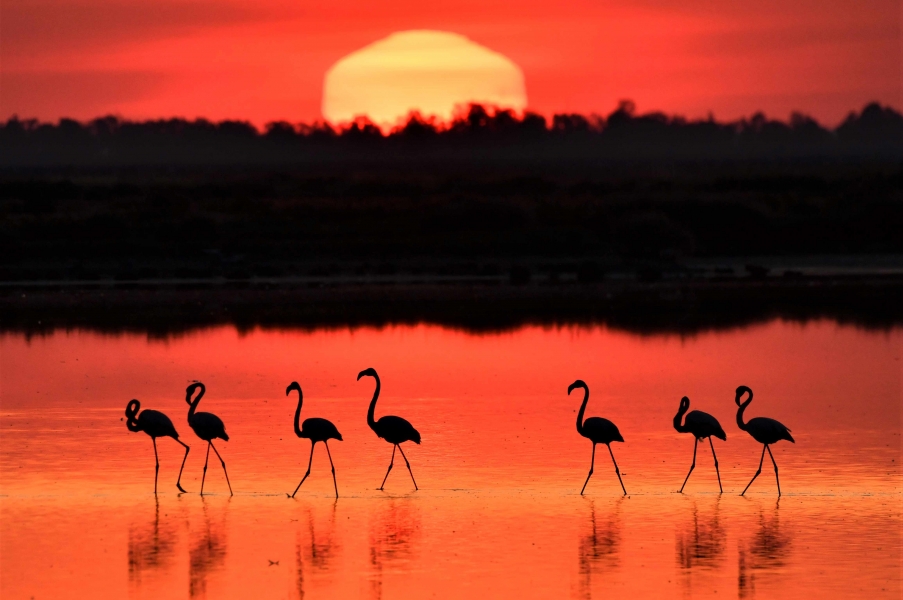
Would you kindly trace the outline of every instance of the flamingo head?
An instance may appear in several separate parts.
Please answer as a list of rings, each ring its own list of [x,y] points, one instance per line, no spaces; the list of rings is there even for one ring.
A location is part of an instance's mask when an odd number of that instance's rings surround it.
[[[288,396],[292,390],[297,390],[300,395],[302,393],[301,388],[298,382],[293,381],[287,386],[286,391],[286,396]]]
[[[132,399],[128,404],[125,413],[127,417],[131,419],[137,416],[140,409],[140,401],[136,399]]]
[[[366,376],[377,377],[377,373],[375,369],[371,368],[367,368],[359,373],[356,380],[360,380],[362,377]]]
[[[201,389],[197,397],[196,401],[199,401],[204,394],[206,389],[204,384],[200,382],[194,382],[186,388],[186,403],[190,405],[192,404],[192,397],[195,391],[196,390]]]
[[[679,413],[682,414],[686,412],[689,408],[690,404],[690,400],[687,396],[681,397],[679,408]]]
[[[741,406],[741,397],[745,394],[749,393],[749,397],[745,404],[751,403],[753,393],[749,387],[741,385],[736,389],[735,402],[737,406]]]
[[[568,386],[568,395],[575,389],[579,387],[584,389],[588,391],[588,387],[586,383],[582,380],[578,379]]]

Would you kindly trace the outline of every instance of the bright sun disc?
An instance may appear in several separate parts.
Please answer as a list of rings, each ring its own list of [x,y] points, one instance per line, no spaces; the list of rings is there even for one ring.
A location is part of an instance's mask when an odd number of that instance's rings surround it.
[[[346,122],[362,115],[381,125],[392,125],[415,110],[426,116],[434,116],[446,121],[451,118],[456,106],[477,103],[522,111],[528,105],[522,70],[508,58],[460,35],[439,31],[418,30],[395,33],[348,55],[331,67],[325,78],[322,110],[325,118],[334,123]]]

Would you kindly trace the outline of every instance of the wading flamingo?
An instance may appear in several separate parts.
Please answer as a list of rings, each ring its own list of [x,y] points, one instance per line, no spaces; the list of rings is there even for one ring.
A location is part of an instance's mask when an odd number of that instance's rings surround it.
[[[753,397],[753,391],[747,386],[739,386],[736,391],[735,402],[739,408],[737,412],[737,424],[740,429],[746,431],[758,442],[764,445],[758,469],[753,477],[741,494],[742,497],[761,472],[765,451],[767,450],[774,466],[779,497],[781,493],[777,466],[769,446],[781,440],[785,440],[795,443],[789,429],[778,421],[769,418],[759,417],[751,419],[747,422],[743,423],[743,412],[752,401]],[[744,394],[748,394],[748,399],[741,403],[740,399]]]
[[[368,425],[378,436],[393,444],[392,458],[385,477],[379,489],[383,490],[385,482],[393,467],[396,448],[401,452],[415,487],[415,491],[419,489],[414,478],[409,462],[400,446],[403,442],[412,441],[417,444],[421,444],[421,437],[418,431],[405,419],[395,416],[383,416],[378,421],[374,419],[375,408],[380,391],[380,380],[376,371],[372,367],[360,372],[357,378],[359,380],[365,376],[372,376],[376,381],[376,388],[369,407],[367,418]]]
[[[315,444],[319,442],[323,442],[328,454],[335,488],[336,498],[338,498],[337,486],[334,466],[328,446],[328,439],[344,440],[333,423],[328,420],[320,418],[308,418],[299,426],[300,417],[303,401],[303,394],[300,386],[297,382],[293,382],[286,388],[286,397],[293,390],[298,391],[298,403],[294,418],[294,430],[297,437],[311,439],[311,452],[307,471],[291,496],[293,498],[310,473]]]
[[[577,380],[568,387],[568,395],[577,387],[584,389],[584,398],[577,417],[577,429],[578,433],[593,442],[591,465],[588,475],[580,494],[583,495],[586,486],[593,473],[596,444],[601,443],[608,447],[624,495],[626,495],[626,490],[622,481],[619,469],[610,446],[611,442],[624,442],[623,438],[615,424],[606,419],[598,417],[591,417],[583,420],[589,397],[589,390],[587,384],[581,380]]]
[[[189,425],[200,439],[208,442],[208,446],[202,478],[201,491],[202,496],[209,459],[209,452],[212,447],[221,463],[231,495],[233,494],[225,463],[213,444],[213,440],[218,438],[228,442],[229,436],[225,431],[223,421],[213,413],[196,412],[197,405],[205,394],[206,389],[203,383],[197,382],[186,387],[186,401],[190,406],[188,414],[188,421]],[[197,396],[192,399],[195,390],[199,390]]]
[[[126,424],[129,431],[138,432],[143,431],[152,438],[155,454],[155,483],[154,492],[157,493],[157,478],[159,470],[159,462],[156,444],[156,437],[170,437],[186,448],[176,485],[179,490],[184,493],[185,491],[180,484],[181,475],[190,449],[188,445],[181,441],[172,421],[164,414],[155,410],[147,409],[138,414],[140,407],[140,400],[134,399],[128,403],[125,413],[127,420]]]
[[[711,437],[713,436],[726,441],[726,435],[716,418],[705,412],[694,410],[688,413],[682,425],[681,423],[683,416],[689,408],[690,404],[689,398],[685,396],[680,400],[678,412],[673,421],[674,428],[679,432],[693,434],[695,439],[694,444],[693,460],[689,471],[678,493],[682,492],[695,466],[696,454],[699,441],[708,438],[713,455],[720,493],[723,493],[717,459]]]

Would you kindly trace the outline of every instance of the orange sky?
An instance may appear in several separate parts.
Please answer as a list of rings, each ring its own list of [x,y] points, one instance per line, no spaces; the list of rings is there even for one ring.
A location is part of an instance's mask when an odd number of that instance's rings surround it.
[[[833,126],[849,111],[873,100],[901,107],[901,12],[898,0],[763,0],[756,2],[716,0],[624,0],[500,1],[452,0],[441,2],[334,0],[319,3],[279,0],[248,2],[180,0],[5,0],[0,28],[0,119],[13,114],[52,120],[65,115],[83,119],[111,112],[133,118],[172,116],[249,119],[259,124],[272,120],[309,121],[320,118],[323,75],[340,58],[397,30],[434,29],[459,33],[510,58],[524,70],[530,108],[546,114],[558,111],[610,113],[620,98],[633,98],[641,111],[657,109],[693,117],[713,112],[719,119],[731,119],[760,110],[781,119],[800,109]]]

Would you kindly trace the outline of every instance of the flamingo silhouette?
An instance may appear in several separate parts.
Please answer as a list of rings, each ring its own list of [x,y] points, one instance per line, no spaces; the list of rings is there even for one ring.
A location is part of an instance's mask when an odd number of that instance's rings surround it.
[[[689,398],[685,396],[680,400],[678,412],[673,421],[674,428],[680,433],[692,433],[695,439],[694,444],[693,460],[689,471],[678,493],[682,492],[695,466],[698,443],[701,439],[708,438],[713,455],[719,486],[720,493],[723,493],[718,466],[718,461],[711,438],[713,436],[726,441],[726,435],[716,418],[708,413],[694,410],[687,414],[683,424],[681,424],[683,416],[689,408],[690,404]]]
[[[213,440],[218,438],[228,441],[229,437],[225,430],[222,420],[212,413],[196,412],[197,405],[205,394],[206,388],[202,382],[196,382],[186,387],[186,401],[190,406],[188,414],[188,421],[189,425],[200,439],[208,442],[208,446],[202,478],[201,492],[202,496],[209,459],[209,452],[212,447],[221,463],[231,495],[233,494],[225,463],[213,444]],[[199,390],[197,396],[192,400],[195,390]]]
[[[306,438],[311,440],[311,451],[309,463],[306,473],[291,496],[293,498],[310,473],[315,445],[318,442],[323,442],[329,457],[336,495],[338,499],[337,485],[335,475],[335,469],[328,446],[328,439],[336,439],[343,442],[343,438],[333,423],[328,420],[320,418],[309,418],[304,420],[303,424],[299,427],[299,422],[303,401],[303,395],[300,385],[296,382],[292,382],[286,389],[287,397],[293,389],[298,392],[298,403],[294,419],[294,426],[295,434],[300,438]]]
[[[585,392],[584,398],[577,417],[577,430],[579,434],[593,442],[591,465],[588,475],[580,494],[583,494],[594,469],[594,461],[596,444],[601,443],[608,447],[620,483],[625,496],[626,492],[619,469],[610,446],[611,442],[624,442],[623,438],[615,424],[606,419],[598,417],[591,417],[583,420],[589,397],[589,390],[587,384],[581,380],[577,380],[568,387],[568,395],[576,388],[583,388]]]
[[[378,420],[374,420],[374,413],[381,386],[379,377],[374,368],[368,368],[358,374],[357,381],[366,376],[372,376],[376,381],[376,388],[368,410],[367,421],[370,428],[380,437],[393,444],[392,458],[386,474],[379,490],[383,490],[387,478],[393,467],[396,448],[400,451],[404,459],[415,486],[415,490],[419,490],[413,475],[409,462],[400,446],[403,442],[412,441],[417,444],[421,444],[421,437],[418,431],[405,419],[395,416],[383,416]]]
[[[176,486],[181,492],[185,492],[180,483],[181,474],[190,449],[188,445],[181,441],[172,421],[164,414],[155,410],[147,409],[138,414],[140,407],[140,400],[134,399],[128,403],[125,413],[127,420],[126,424],[129,431],[136,432],[143,431],[152,438],[155,454],[155,483],[154,492],[157,493],[157,481],[159,469],[159,462],[156,444],[156,437],[170,437],[185,447],[185,453]]]
[[[777,466],[769,446],[781,440],[785,440],[795,443],[789,429],[778,421],[769,418],[759,417],[751,419],[747,422],[743,423],[743,412],[752,401],[753,397],[753,391],[748,386],[739,386],[736,391],[735,402],[739,408],[737,412],[737,424],[740,429],[746,431],[758,442],[764,445],[758,469],[749,483],[740,495],[744,495],[753,482],[761,473],[765,451],[767,450],[774,466],[779,497],[781,493]],[[741,404],[740,398],[748,392],[749,398]]]

